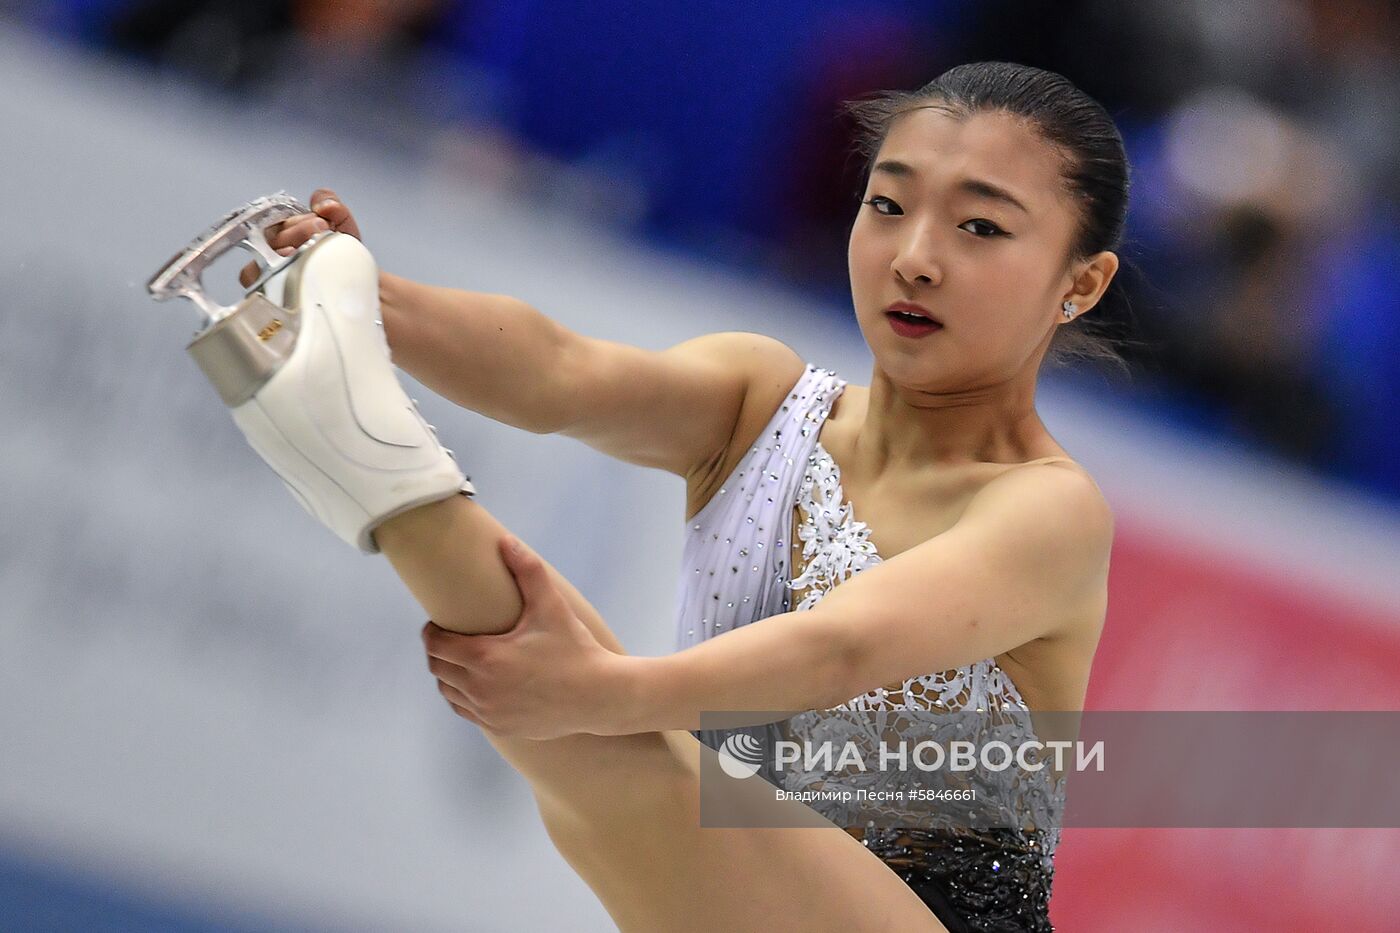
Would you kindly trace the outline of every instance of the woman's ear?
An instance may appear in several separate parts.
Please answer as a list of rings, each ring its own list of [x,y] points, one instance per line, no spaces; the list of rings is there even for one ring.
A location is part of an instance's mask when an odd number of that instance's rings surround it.
[[[1076,269],[1073,273],[1072,290],[1061,297],[1061,302],[1068,301],[1073,302],[1078,309],[1077,316],[1088,311],[1096,305],[1110,285],[1119,267],[1119,258],[1111,251],[1103,251],[1076,265]]]

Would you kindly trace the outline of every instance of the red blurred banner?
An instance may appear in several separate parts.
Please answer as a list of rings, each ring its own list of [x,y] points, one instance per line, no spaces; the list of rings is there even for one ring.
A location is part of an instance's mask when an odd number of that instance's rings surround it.
[[[1086,706],[1090,710],[1400,710],[1400,610],[1372,605],[1281,569],[1261,565],[1198,540],[1169,535],[1119,518],[1111,566],[1108,620],[1094,664]],[[1400,829],[1065,829],[1057,855],[1052,917],[1056,927],[1073,933],[1181,931],[1392,931],[1400,928]]]

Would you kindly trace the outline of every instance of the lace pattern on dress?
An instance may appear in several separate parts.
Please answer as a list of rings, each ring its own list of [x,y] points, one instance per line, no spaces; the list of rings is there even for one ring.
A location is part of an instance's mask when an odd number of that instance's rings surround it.
[[[845,502],[839,472],[833,459],[818,442],[808,460],[808,466],[799,489],[797,502],[802,518],[796,532],[802,544],[803,572],[786,584],[794,591],[807,590],[794,610],[799,611],[810,609],[837,584],[856,572],[881,560],[869,538],[869,530],[865,522],[855,521],[850,503]]]

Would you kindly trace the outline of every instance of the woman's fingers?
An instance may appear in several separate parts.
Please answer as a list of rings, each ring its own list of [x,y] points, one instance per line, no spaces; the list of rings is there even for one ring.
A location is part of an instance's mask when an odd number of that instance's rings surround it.
[[[466,668],[439,657],[430,655],[428,659],[428,669],[437,679],[446,681],[459,686],[465,686],[469,673]]]
[[[439,638],[446,638],[449,634],[429,621],[423,628],[424,641],[429,644],[428,668],[436,680],[438,691],[458,715],[483,729],[490,730],[490,726],[474,711],[478,704],[465,690],[468,686],[469,673],[467,669],[431,653]]]
[[[280,255],[287,256],[318,233],[329,230],[347,233],[359,238],[359,229],[352,215],[331,189],[318,187],[311,196],[312,211],[295,216],[267,228],[265,235],[269,246]],[[246,288],[256,281],[263,270],[257,262],[250,262],[241,269],[238,278],[241,285]]]
[[[290,219],[268,229],[266,236],[269,245],[281,256],[288,256],[318,232],[330,229],[330,225],[323,219],[314,214],[304,214]],[[257,262],[250,262],[241,269],[239,275],[239,282],[245,288],[251,285],[263,271]]]
[[[451,705],[456,714],[478,726],[483,729],[489,729],[489,727],[475,714],[465,707],[449,702],[449,705]]]
[[[452,705],[471,709],[474,705],[470,699],[458,689],[454,686],[442,680],[437,681],[439,693]]]
[[[474,636],[460,634],[438,627],[430,620],[423,628],[421,634],[431,664],[434,659],[441,660],[454,666],[460,666],[477,661],[475,651],[479,643]]]
[[[327,188],[318,188],[312,193],[310,201],[313,213],[326,220],[332,229],[361,238],[358,226],[350,211],[333,191]]]
[[[552,580],[542,559],[524,542],[512,535],[505,535],[498,542],[498,549],[515,580],[527,610],[535,610],[556,615],[572,612],[567,602]]]
[[[269,245],[278,250],[288,247],[297,248],[316,234],[330,229],[330,224],[324,219],[314,214],[303,214],[285,221],[268,238]]]
[[[440,674],[437,680],[437,687],[440,694],[459,716],[468,720],[484,729],[489,727],[474,710],[476,703],[458,687],[442,679]]]

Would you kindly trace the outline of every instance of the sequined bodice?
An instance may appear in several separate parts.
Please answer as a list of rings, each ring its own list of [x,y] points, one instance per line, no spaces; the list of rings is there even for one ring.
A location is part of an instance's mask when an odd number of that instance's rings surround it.
[[[737,627],[792,610],[808,610],[841,581],[881,561],[865,524],[857,520],[842,491],[839,467],[819,441],[820,429],[846,384],[831,371],[808,365],[757,439],[709,502],[689,522],[677,595],[678,651]],[[1009,827],[974,830],[958,827],[864,828],[864,843],[912,886],[936,885],[968,930],[1050,929],[1047,907],[1064,790],[1051,779],[1034,787],[1001,788],[998,803],[1009,816]],[[992,657],[958,669],[925,674],[854,697],[832,710],[860,714],[874,712],[888,728],[904,729],[900,712],[986,710],[1000,715],[989,729],[1028,729],[1027,707],[1013,681]],[[789,785],[855,786],[878,776],[795,770],[784,778]],[[840,717],[793,717],[784,728],[790,734],[813,728],[840,729]],[[865,827],[867,813],[826,814],[841,826]],[[722,733],[696,732],[698,738],[715,748],[723,740]],[[800,542],[801,564],[792,556]]]

